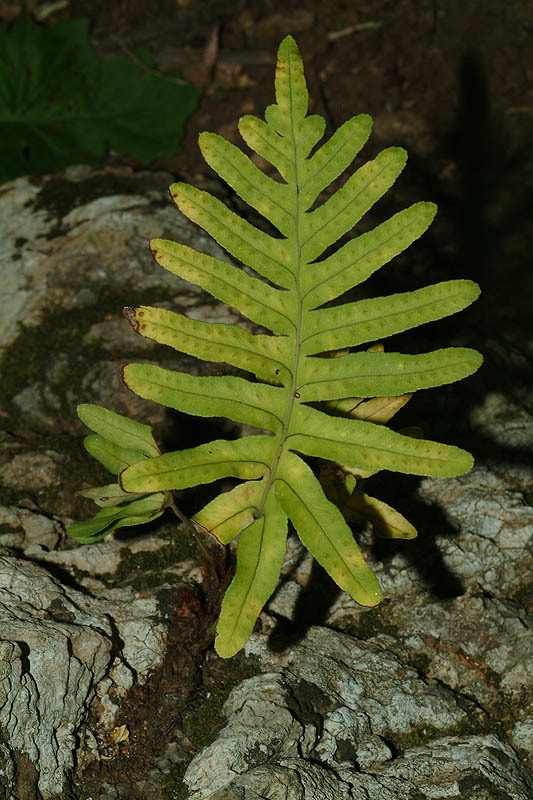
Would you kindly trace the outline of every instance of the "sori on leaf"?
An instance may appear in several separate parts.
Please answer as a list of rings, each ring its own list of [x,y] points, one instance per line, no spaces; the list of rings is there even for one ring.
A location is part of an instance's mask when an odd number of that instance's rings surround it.
[[[472,468],[472,455],[460,448],[423,439],[419,430],[393,431],[386,424],[415,391],[458,381],[476,371],[483,360],[476,350],[453,346],[414,356],[385,351],[379,342],[388,337],[463,310],[478,297],[479,287],[470,280],[448,280],[413,291],[323,307],[369,277],[424,233],[437,211],[434,203],[418,202],[341,246],[333,255],[318,260],[330,246],[350,230],[393,184],[407,162],[405,150],[392,146],[355,171],[338,191],[315,207],[321,192],[351,164],[371,134],[371,118],[363,113],[348,120],[318,148],[326,123],[320,115],[308,115],[308,96],[300,54],[293,38],[288,35],[280,44],[275,82],[276,102],[265,110],[265,121],[250,115],[241,118],[238,129],[247,146],[276,168],[280,179],[271,178],[237,147],[215,133],[200,133],[199,142],[204,159],[236,193],[280,231],[276,238],[244,220],[211,194],[183,183],[172,184],[169,192],[179,211],[210,234],[235,259],[235,265],[198,252],[184,244],[160,239],[151,240],[152,256],[162,267],[196,285],[273,333],[252,335],[241,326],[200,321],[166,309],[143,306],[124,309],[136,333],[201,359],[229,364],[251,373],[250,380],[229,375],[200,377],[150,364],[130,363],[123,370],[123,382],[137,395],[194,416],[220,416],[255,427],[258,431],[236,440],[217,440],[188,449],[160,454],[148,427],[92,405],[79,406],[80,418],[96,432],[86,440],[87,449],[118,477],[118,484],[84,492],[102,506],[92,521],[73,525],[68,531],[82,541],[94,541],[117,527],[155,519],[169,503],[170,493],[229,476],[241,480],[232,490],[222,493],[195,514],[193,520],[225,546],[239,534],[236,573],[223,599],[214,647],[221,657],[231,657],[243,647],[278,580],[284,556],[289,519],[305,547],[356,602],[371,607],[382,599],[378,580],[364,560],[348,522],[371,521],[378,536],[412,538],[417,531],[394,509],[357,488],[358,481],[381,470],[444,477],[459,476]],[[317,478],[306,457],[317,459],[321,474]]]

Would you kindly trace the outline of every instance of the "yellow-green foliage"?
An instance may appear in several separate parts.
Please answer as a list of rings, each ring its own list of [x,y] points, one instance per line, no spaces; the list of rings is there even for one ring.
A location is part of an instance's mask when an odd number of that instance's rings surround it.
[[[431,223],[437,208],[430,202],[418,202],[339,248],[335,253],[318,262],[325,250],[350,230],[393,184],[406,163],[406,151],[392,146],[358,169],[328,200],[313,208],[320,193],[350,165],[370,135],[371,119],[365,114],[350,119],[310,156],[324,133],[324,118],[307,114],[308,96],[300,53],[289,35],[280,44],[276,74],[276,104],[267,107],[264,121],[249,115],[240,120],[239,131],[249,147],[276,167],[281,180],[271,179],[238,148],[212,132],[200,134],[200,148],[209,165],[281,233],[274,238],[238,216],[212,195],[180,182],[170,187],[171,195],[180,211],[211,234],[239,263],[251,268],[255,274],[175,242],[152,240],[152,255],[161,266],[197,285],[273,333],[252,335],[237,325],[203,322],[163,309],[139,305],[125,311],[137,333],[202,359],[230,364],[250,372],[256,380],[230,376],[199,377],[149,364],[128,364],[122,373],[126,385],[140,396],[192,415],[226,417],[259,429],[235,441],[218,440],[189,449],[159,455],[148,428],[93,406],[81,406],[81,416],[97,434],[89,438],[89,450],[119,476],[119,486],[100,490],[102,508],[93,520],[69,531],[84,541],[95,540],[119,525],[131,524],[132,511],[151,520],[169,503],[170,492],[230,476],[243,481],[197,512],[193,520],[226,545],[238,534],[237,571],[223,601],[215,646],[220,656],[231,657],[244,645],[262,608],[276,586],[284,556],[288,519],[304,544],[343,590],[364,606],[376,605],[382,597],[378,581],[363,559],[346,520],[371,519],[379,536],[410,538],[417,532],[396,510],[356,489],[356,481],[383,469],[419,475],[449,477],[466,473],[474,463],[470,454],[456,447],[425,440],[415,431],[393,432],[385,425],[415,390],[451,383],[472,374],[482,362],[478,352],[464,348],[447,348],[419,355],[386,353],[380,345],[362,346],[462,310],[477,298],[480,288],[469,280],[451,280],[411,291],[323,308],[329,302],[363,281],[419,237]],[[304,457],[318,457],[323,470],[320,483]],[[128,512],[127,493],[136,494]]]

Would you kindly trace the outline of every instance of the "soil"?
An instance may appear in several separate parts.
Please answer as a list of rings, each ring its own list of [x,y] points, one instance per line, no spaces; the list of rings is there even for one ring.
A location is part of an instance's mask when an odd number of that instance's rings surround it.
[[[196,145],[199,131],[214,131],[239,144],[237,121],[245,113],[261,114],[274,99],[273,82],[277,46],[286,33],[294,34],[303,56],[313,112],[325,116],[329,133],[353,114],[367,112],[374,118],[374,135],[364,154],[366,158],[386,145],[405,145],[411,157],[394,199],[396,209],[419,198],[437,201],[440,211],[430,238],[423,247],[439,249],[428,261],[432,278],[469,277],[480,281],[486,296],[470,319],[471,345],[484,351],[482,339],[495,327],[514,343],[512,333],[529,314],[533,275],[527,264],[533,243],[533,155],[529,147],[533,130],[533,6],[526,0],[376,0],[354,3],[347,0],[287,0],[282,4],[264,0],[128,0],[72,0],[60,9],[57,4],[25,2],[47,24],[66,18],[90,17],[96,47],[102,56],[148,46],[160,70],[180,68],[185,77],[205,90],[198,108],[188,121],[186,136],[174,158],[152,164],[153,170],[168,169],[181,179],[197,184],[213,178]],[[201,705],[208,731],[220,721],[219,710],[232,682],[254,671],[238,657],[231,666],[214,656],[209,631],[217,616],[221,591],[213,588],[210,601],[193,589],[179,608],[190,610],[188,618],[176,618],[168,662],[146,687],[130,697],[117,724],[128,726],[130,741],[116,744],[116,756],[76,778],[85,798],[102,783],[134,785],[149,773],[178,728],[185,731],[184,748],[188,761],[205,741],[206,732],[197,733]],[[186,761],[170,775],[161,796],[168,800],[182,796],[181,777]],[[20,4],[0,2],[0,17],[10,22],[21,10]],[[420,275],[401,275],[402,285],[412,280],[421,285]]]

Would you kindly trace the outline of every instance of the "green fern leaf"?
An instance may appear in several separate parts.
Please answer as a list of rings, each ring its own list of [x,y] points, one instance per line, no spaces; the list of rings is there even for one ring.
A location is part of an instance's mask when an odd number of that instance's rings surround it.
[[[162,267],[199,286],[273,333],[252,335],[241,327],[197,321],[166,310],[140,306],[124,310],[137,333],[202,359],[230,364],[251,373],[258,382],[230,376],[199,377],[142,364],[128,364],[122,373],[126,385],[140,396],[193,415],[229,417],[259,430],[236,441],[216,441],[186,450],[139,459],[120,471],[120,485],[125,492],[152,494],[185,488],[231,476],[244,481],[197,512],[194,521],[226,544],[239,533],[236,574],[222,604],[215,647],[221,656],[230,657],[244,645],[259,613],[276,584],[284,553],[288,519],[304,544],[343,589],[362,605],[375,605],[382,597],[378,581],[363,559],[348,524],[304,459],[305,455],[335,462],[358,475],[385,469],[419,475],[457,476],[471,469],[473,457],[462,449],[391,431],[384,425],[414,391],[457,381],[471,374],[481,365],[481,355],[467,348],[447,348],[420,355],[355,350],[330,359],[324,354],[373,342],[462,310],[478,297],[479,287],[467,279],[446,281],[414,291],[320,308],[362,282],[418,238],[431,223],[436,209],[432,203],[417,203],[354,239],[320,262],[316,260],[355,224],[390,188],[407,162],[402,148],[388,148],[358,170],[320,206],[313,207],[321,192],[351,164],[370,135],[371,121],[365,114],[352,118],[311,154],[324,134],[324,119],[307,113],[308,97],[302,62],[295,41],[288,35],[279,46],[275,85],[277,102],[266,109],[265,121],[245,116],[238,127],[248,146],[278,169],[280,181],[267,176],[239,149],[214,133],[201,133],[199,143],[207,163],[280,233],[273,236],[244,220],[211,195],[180,182],[169,190],[180,211],[210,234],[236,260],[255,273],[160,238],[150,242],[154,258]],[[351,520],[371,517],[380,535],[409,538],[417,533],[394,509],[360,491],[350,475],[351,489],[343,509]],[[110,465],[129,455],[114,451],[107,442],[105,457]],[[91,446],[104,459],[100,440]],[[115,445],[129,448],[122,437]]]

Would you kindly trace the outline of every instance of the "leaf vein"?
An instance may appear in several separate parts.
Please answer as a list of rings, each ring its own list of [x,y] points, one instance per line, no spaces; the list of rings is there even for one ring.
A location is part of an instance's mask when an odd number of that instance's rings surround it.
[[[326,227],[344,213],[349,206],[355,203],[364,192],[390,167],[390,164],[386,164],[377,174],[373,175],[369,181],[362,187],[356,195],[350,197],[346,204],[334,215],[326,219],[324,223],[314,230],[310,236],[302,243],[302,248],[306,245]],[[324,205],[330,201],[326,201],[326,203],[314,212],[311,213],[315,214],[318,211],[324,209]],[[336,196],[332,195],[331,200]],[[355,221],[351,227],[357,223]],[[340,188],[339,192],[343,190]]]
[[[309,335],[302,340],[302,344],[307,341],[322,334],[340,330],[351,327],[357,324],[361,324],[365,325],[369,322],[373,322],[391,317],[403,315],[406,313],[405,308],[397,311],[393,311],[389,313],[383,313],[373,317],[366,316],[362,322],[351,321],[350,323],[344,324],[338,326],[327,328]],[[434,300],[408,308],[407,312],[417,311],[443,302],[443,298],[439,297]],[[449,295],[444,300],[453,300],[457,295]],[[336,307],[341,309],[343,305]],[[383,298],[375,298],[378,299],[385,299]],[[317,313],[313,311],[312,313]]]
[[[340,275],[349,269],[353,268],[360,261],[382,247],[386,246],[390,241],[404,232],[418,221],[414,219],[398,230],[394,232],[385,240],[380,242],[370,249],[369,249],[364,252],[357,258],[341,269],[325,278],[312,286],[303,296],[304,300],[307,296],[307,295],[319,288],[322,284],[332,282]],[[356,239],[350,240],[353,242],[357,242],[358,236]]]

